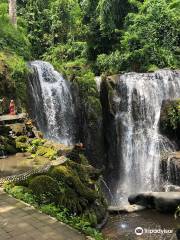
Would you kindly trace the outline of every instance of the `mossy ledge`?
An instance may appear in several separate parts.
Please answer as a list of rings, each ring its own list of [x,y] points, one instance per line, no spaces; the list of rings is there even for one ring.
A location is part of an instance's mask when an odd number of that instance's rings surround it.
[[[16,183],[5,183],[4,188],[7,193],[32,205],[46,213],[57,218],[57,219],[70,225],[82,232],[93,237],[98,240],[103,239],[102,234],[97,231],[96,228],[105,218],[107,211],[107,203],[100,186],[100,181],[101,171],[89,165],[88,160],[84,155],[83,150],[75,146],[73,149],[67,151],[66,154],[67,161],[57,166],[52,166],[47,173],[39,174],[30,177],[24,181]],[[15,148],[23,152],[26,151],[30,151],[34,157],[41,156],[45,157],[51,161],[59,157],[59,151],[55,147],[55,145],[51,145],[46,139],[29,139],[25,136],[18,136],[15,141]]]

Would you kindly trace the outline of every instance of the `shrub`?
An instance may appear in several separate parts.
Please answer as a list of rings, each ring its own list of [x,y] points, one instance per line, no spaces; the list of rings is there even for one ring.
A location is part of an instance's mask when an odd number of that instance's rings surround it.
[[[119,73],[121,65],[121,61],[122,57],[120,52],[117,50],[114,52],[113,52],[110,54],[109,55],[105,54],[98,55],[97,58],[96,65],[99,73],[105,73],[109,75],[116,74],[114,73]]]
[[[51,62],[54,66],[58,66],[60,64],[58,63],[63,63],[65,62],[74,60],[79,58],[83,58],[87,57],[87,46],[86,42],[69,42],[66,44],[61,44],[50,48],[47,53],[44,54],[43,58],[47,61]]]
[[[32,192],[26,187],[22,186],[15,186],[14,184],[10,183],[6,182],[8,183],[5,183],[3,187],[4,187],[5,191],[10,194],[14,197],[24,201],[29,204],[33,204],[35,203],[35,199],[33,195],[32,196]]]
[[[37,148],[36,155],[43,156],[52,160],[55,159],[56,159],[57,155],[57,150],[55,150],[55,149],[43,146],[40,146]]]
[[[16,145],[16,149],[20,151],[25,152],[27,149],[29,145],[28,139],[29,140],[27,136],[20,136],[15,139]]]
[[[55,180],[49,176],[45,175],[41,175],[33,178],[30,182],[29,187],[35,195],[39,204],[44,203],[57,202],[57,200],[59,196],[60,192],[59,190],[59,186],[56,180]]]

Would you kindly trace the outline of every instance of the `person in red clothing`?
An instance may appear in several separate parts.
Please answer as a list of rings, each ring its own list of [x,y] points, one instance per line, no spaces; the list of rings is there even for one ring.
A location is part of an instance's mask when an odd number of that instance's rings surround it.
[[[9,114],[11,115],[15,115],[16,114],[15,109],[15,105],[14,100],[12,100],[10,101],[9,110]]]

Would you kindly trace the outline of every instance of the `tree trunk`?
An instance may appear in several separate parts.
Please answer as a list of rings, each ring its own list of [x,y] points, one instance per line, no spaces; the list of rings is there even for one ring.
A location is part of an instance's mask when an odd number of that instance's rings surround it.
[[[17,20],[16,5],[16,0],[8,0],[9,4],[9,14],[10,20],[15,27],[17,27]]]

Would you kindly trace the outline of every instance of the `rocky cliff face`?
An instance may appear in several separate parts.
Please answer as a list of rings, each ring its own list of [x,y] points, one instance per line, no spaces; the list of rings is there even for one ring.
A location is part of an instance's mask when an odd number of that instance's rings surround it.
[[[117,96],[117,89],[116,80],[115,82],[116,77],[113,77],[109,78],[104,78],[101,85],[101,92],[100,96],[101,100],[103,116],[104,141],[106,154],[104,155],[106,156],[105,163],[105,177],[109,186],[112,191],[116,189],[116,183],[113,179],[119,175],[119,168],[118,153],[119,155],[118,146],[118,136],[115,119],[116,111],[116,105],[114,101],[114,97]]]
[[[104,168],[105,156],[104,136],[103,127],[103,122],[102,109],[100,101],[99,93],[95,87],[95,82],[96,81],[92,82],[92,87],[94,88],[95,94],[94,96],[84,96],[82,93],[82,85],[75,83],[72,84],[72,87],[73,97],[77,114],[77,128],[79,135],[79,141],[83,143],[85,148],[85,153],[92,165],[98,168]]]

